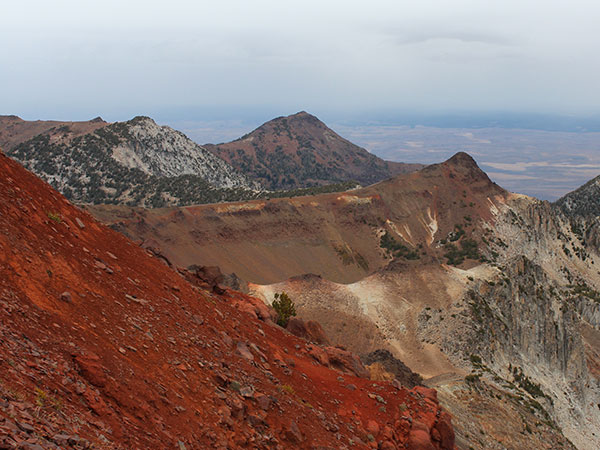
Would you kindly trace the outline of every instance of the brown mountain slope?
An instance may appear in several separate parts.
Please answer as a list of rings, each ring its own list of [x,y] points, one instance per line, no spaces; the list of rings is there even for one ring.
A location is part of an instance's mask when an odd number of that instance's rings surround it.
[[[338,194],[152,211],[103,208],[94,209],[95,214],[149,246],[156,247],[178,264],[216,264],[249,280],[273,280],[249,287],[269,303],[276,292],[287,291],[296,302],[301,317],[320,321],[333,343],[344,345],[362,355],[375,350],[387,350],[438,389],[445,406],[455,414],[459,447],[468,449],[574,448],[562,433],[580,449],[597,448],[600,420],[595,374],[598,363],[598,306],[590,300],[573,297],[572,292],[596,296],[598,255],[588,255],[587,260],[568,257],[577,244],[572,231],[551,214],[549,204],[506,192],[490,181],[469,156],[461,152],[448,161],[361,189]],[[582,286],[573,291],[572,280],[581,280]],[[294,276],[309,272],[323,276]]]
[[[448,161],[362,189],[338,193],[303,197],[152,210],[136,209],[103,205],[90,207],[90,211],[98,218],[133,238],[157,247],[176,264],[186,266],[193,264],[218,265],[226,272],[233,272],[247,281],[264,284],[280,281],[299,274],[314,273],[333,281],[345,283],[356,281],[386,265],[394,253],[414,264],[421,264],[432,259],[444,262],[446,250],[440,242],[452,233],[470,236],[473,223],[480,218],[491,220],[490,205],[503,202],[507,193],[489,180],[468,155],[459,153]],[[382,236],[387,234],[388,244],[397,245],[395,251],[382,248]]]
[[[78,122],[68,121],[26,121],[16,116],[11,115],[9,116],[0,116],[0,147],[8,150],[39,135],[49,135],[52,141],[54,136],[61,139],[70,138],[90,133],[109,124],[99,117],[89,121],[82,121]]]
[[[453,434],[448,416],[437,404],[434,391],[419,388],[409,391],[388,384],[354,377],[344,366],[341,350],[318,347],[289,335],[275,325],[239,311],[235,305],[247,311],[253,299],[232,291],[219,296],[195,286],[116,232],[105,227],[69,203],[46,184],[0,153],[0,384],[0,448],[46,449],[67,448],[165,448],[190,449],[221,448],[366,448],[369,440],[380,448],[453,448]],[[330,363],[344,372],[326,368],[328,354]]]
[[[304,187],[354,180],[364,185],[368,185],[398,174],[411,172],[423,166],[418,164],[407,164],[384,161],[336,134],[317,118],[305,112],[300,112],[296,114],[271,120],[245,136],[232,142],[205,147],[244,173],[258,180],[269,189],[286,189]]]

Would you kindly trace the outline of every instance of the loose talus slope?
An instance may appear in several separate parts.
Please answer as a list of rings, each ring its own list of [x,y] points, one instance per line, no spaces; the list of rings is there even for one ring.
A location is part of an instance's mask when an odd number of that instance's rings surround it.
[[[7,448],[186,448],[366,448],[375,445],[382,449],[415,448],[453,448],[453,434],[448,415],[439,408],[434,391],[419,389],[409,391],[381,381],[377,383],[324,367],[322,350],[232,306],[251,300],[233,291],[218,296],[187,283],[180,275],[119,234],[96,222],[15,162],[0,153],[0,379],[0,446]]]

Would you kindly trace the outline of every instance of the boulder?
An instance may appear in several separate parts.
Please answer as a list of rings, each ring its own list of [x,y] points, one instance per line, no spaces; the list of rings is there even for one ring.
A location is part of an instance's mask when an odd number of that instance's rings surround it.
[[[330,363],[330,367],[334,368],[343,372],[351,374],[361,378],[369,378],[369,373],[360,360],[358,356],[348,351],[338,347],[326,347],[324,348]]]
[[[291,333],[308,341],[323,345],[331,345],[323,329],[319,323],[314,321],[308,321],[306,322],[302,319],[297,317],[293,317],[289,319],[286,329]]]

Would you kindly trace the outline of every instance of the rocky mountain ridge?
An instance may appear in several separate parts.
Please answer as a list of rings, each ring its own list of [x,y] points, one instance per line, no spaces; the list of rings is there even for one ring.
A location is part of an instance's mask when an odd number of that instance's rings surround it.
[[[250,180],[222,160],[189,139],[183,134],[165,126],[159,126],[151,118],[137,117],[129,121],[105,124],[88,133],[74,133],[70,125],[66,124],[46,131],[7,149],[6,153],[43,178],[73,201],[80,203],[118,203],[158,207],[173,204],[203,203],[255,197],[261,189],[259,184]]]
[[[206,148],[242,172],[259,181],[270,190],[293,189],[353,180],[363,185],[369,185],[398,174],[411,172],[424,167],[419,164],[408,164],[385,161],[343,138],[329,128],[316,117],[303,111],[286,117],[279,117],[267,122],[248,134],[232,142],[206,146]]]
[[[567,194],[555,202],[554,205],[562,210],[564,214],[573,216],[586,217],[596,217],[600,216],[600,175],[574,191]]]
[[[97,205],[88,208],[95,216],[137,240],[156,240],[167,257],[182,266],[198,263],[220,266],[225,272],[234,272],[244,280],[259,283],[271,283],[304,273],[317,273],[333,281],[344,282],[355,281],[388,264],[394,254],[404,254],[403,259],[419,264],[431,258],[445,262],[448,251],[444,246],[427,245],[414,250],[419,240],[431,242],[434,231],[445,236],[461,228],[461,236],[472,228],[467,218],[480,214],[491,217],[487,197],[475,195],[482,189],[492,197],[506,193],[479,170],[470,156],[460,154],[448,161],[417,172],[381,182],[370,187],[343,192],[300,197],[262,199],[249,202],[218,205],[203,205],[155,210]],[[422,209],[421,199],[432,200],[431,207]],[[459,191],[459,200],[447,195]],[[411,240],[409,245],[400,244],[404,238]],[[471,257],[476,261],[479,257],[474,250]],[[387,232],[390,240],[381,242]]]

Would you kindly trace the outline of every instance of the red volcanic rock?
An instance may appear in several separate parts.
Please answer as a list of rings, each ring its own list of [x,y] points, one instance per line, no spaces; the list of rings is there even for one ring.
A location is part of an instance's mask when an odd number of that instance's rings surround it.
[[[286,327],[286,329],[291,333],[308,341],[323,345],[329,345],[330,343],[323,329],[319,323],[314,321],[309,321],[305,322],[303,319],[296,317],[291,317]]]
[[[322,348],[318,346],[306,346],[309,350],[309,355],[311,356],[322,365],[329,367],[329,359],[327,355],[327,352]]]
[[[288,442],[298,445],[304,440],[304,438],[298,426],[295,421],[291,421],[291,422],[287,428],[285,433],[285,437]]]
[[[324,347],[331,367],[347,373],[350,373],[358,377],[365,378],[369,378],[369,372],[363,365],[358,356],[346,350],[336,347]]]
[[[191,265],[188,269],[199,281],[206,284],[212,290],[216,293],[220,295],[224,294],[226,290],[222,285],[224,280],[224,276],[218,266],[205,266]]]
[[[428,432],[421,429],[411,430],[408,437],[407,446],[408,450],[436,450],[436,449],[431,440],[430,436]]]
[[[265,326],[271,316],[268,306],[244,294],[229,290],[223,295],[215,294],[207,283],[185,281],[189,274],[178,273],[120,234],[100,224],[7,157],[0,155],[0,358],[0,447],[54,448],[52,442],[63,448],[298,448],[365,448],[358,439],[366,439],[361,424],[377,423],[380,441],[367,444],[389,449],[405,449],[407,444],[424,445],[425,433],[437,449],[452,449],[454,438],[450,418],[434,400],[380,381],[375,389],[371,380],[354,376],[367,374],[357,358],[346,350],[309,344],[276,326]],[[409,417],[416,423],[431,424],[431,433],[410,426]],[[95,262],[108,259],[113,270],[100,269]],[[71,304],[59,298],[64,291],[73,294]],[[249,315],[239,305],[251,305]]]
[[[272,307],[268,306],[264,302],[257,298],[246,295],[240,292],[228,291],[228,297],[234,306],[241,311],[245,312],[258,319],[267,322],[275,322],[277,318],[277,314]]]
[[[438,402],[437,395],[437,391],[434,389],[429,388],[422,386],[417,386],[413,389],[417,392],[420,393],[423,397],[428,399],[434,402]]]
[[[107,380],[98,356],[92,353],[87,353],[74,356],[74,360],[79,368],[80,374],[93,385],[97,387],[105,387]]]
[[[379,425],[376,421],[372,420],[368,420],[366,430],[375,437],[377,437],[379,433],[380,430]]]
[[[443,411],[440,415],[438,421],[434,427],[433,431],[437,431],[439,435],[440,448],[444,450],[450,450],[454,448],[455,440],[455,435],[454,430],[451,423],[451,416],[447,412]]]
[[[388,440],[381,443],[380,448],[380,450],[397,450],[397,448],[392,442]]]

